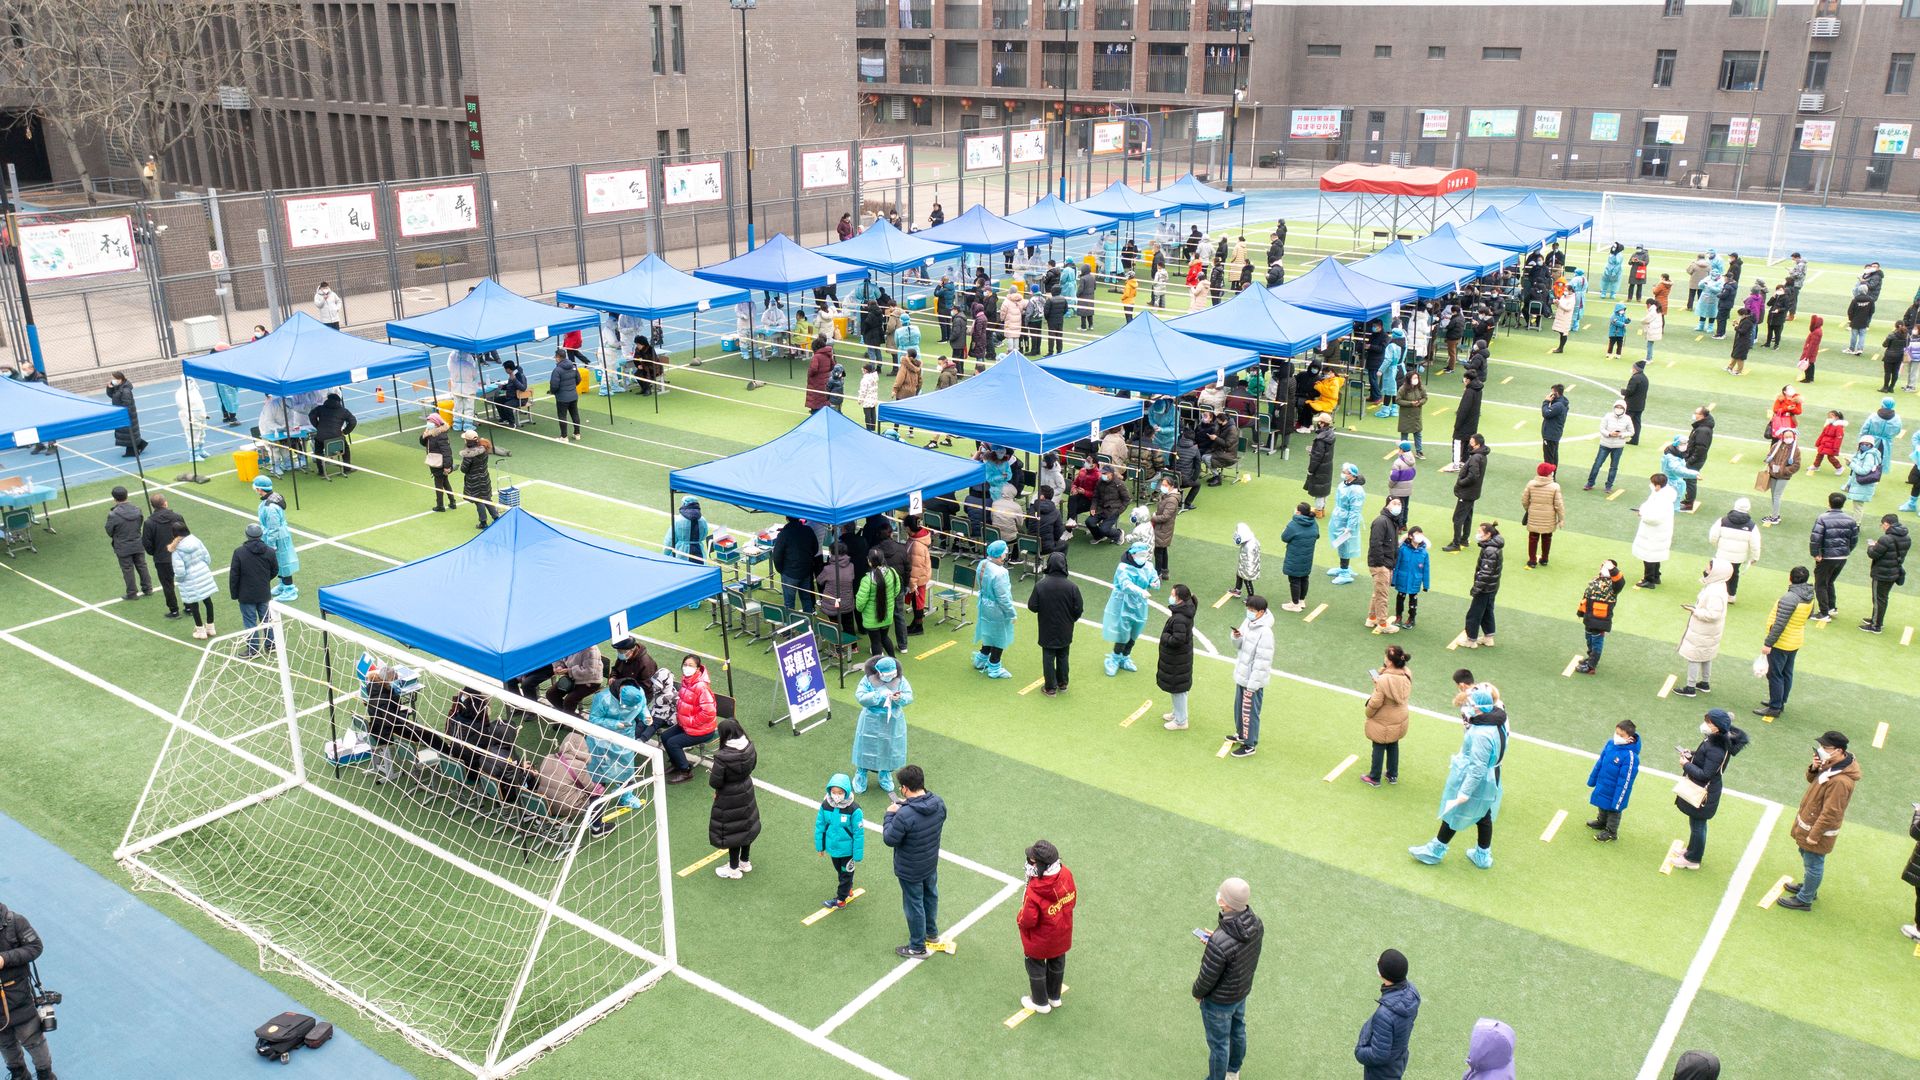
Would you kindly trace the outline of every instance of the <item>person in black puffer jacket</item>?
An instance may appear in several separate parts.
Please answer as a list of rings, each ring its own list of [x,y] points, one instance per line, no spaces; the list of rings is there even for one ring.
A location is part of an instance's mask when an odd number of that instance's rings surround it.
[[[1331,416],[1326,413],[1317,413],[1313,419],[1313,438],[1310,446],[1304,488],[1313,501],[1314,516],[1324,517],[1326,499],[1332,490],[1333,460],[1336,438]]]
[[[0,903],[0,1050],[8,1067],[10,1080],[23,1080],[27,1076],[26,1061],[30,1056],[39,1080],[55,1080],[49,1048],[33,1003],[30,965],[43,953],[43,941],[26,918]]]
[[[1172,587],[1168,608],[1169,614],[1161,628],[1156,669],[1156,686],[1172,696],[1172,710],[1164,716],[1166,730],[1184,730],[1188,727],[1187,698],[1192,687],[1193,625],[1198,603],[1184,584],[1177,584]]]
[[[1238,1074],[1246,1053],[1245,1002],[1250,993],[1261,954],[1264,930],[1261,920],[1249,909],[1250,889],[1246,882],[1238,877],[1225,879],[1215,896],[1220,912],[1217,928],[1208,934],[1199,972],[1190,991],[1200,1006],[1209,1051],[1211,1076]]]
[[[782,606],[792,611],[796,606],[810,616],[815,608],[814,578],[821,565],[819,538],[812,528],[800,519],[789,515],[774,541],[771,557],[774,570],[779,576],[782,588]]]
[[[1042,652],[1043,694],[1053,696],[1067,687],[1069,679],[1069,656],[1075,625],[1085,610],[1081,591],[1068,574],[1067,556],[1062,550],[1047,554],[1044,572],[1030,594],[1027,606],[1038,618],[1036,640]]]
[[[736,719],[727,718],[717,725],[718,745],[711,763],[710,786],[715,792],[710,814],[709,840],[714,848],[728,850],[728,864],[715,870],[723,878],[738,879],[751,870],[750,849],[761,828],[752,774],[757,764],[757,751]]]
[[[1845,496],[1843,492],[1832,492],[1829,497],[1829,509],[1817,518],[1811,530],[1809,542],[1810,553],[1815,560],[1813,576],[1815,595],[1814,611],[1809,621],[1825,622],[1830,620],[1837,603],[1834,585],[1858,541],[1859,523],[1844,510]]]
[[[1911,544],[1908,530],[1896,514],[1888,513],[1881,518],[1882,534],[1868,544],[1866,551],[1869,562],[1873,593],[1873,605],[1871,615],[1859,625],[1862,630],[1878,634],[1882,629],[1888,601],[1892,589],[1905,579],[1904,562]]]
[[[1037,496],[1028,508],[1028,530],[1039,540],[1039,546],[1041,554],[1064,553],[1067,547],[1064,522],[1054,498],[1055,493],[1051,485],[1041,485],[1037,491]]]
[[[1494,646],[1495,622],[1495,600],[1501,581],[1504,541],[1499,532],[1497,522],[1484,522],[1479,525],[1477,541],[1481,551],[1473,573],[1470,605],[1466,615],[1463,644],[1467,647]]]
[[[1714,417],[1706,407],[1696,408],[1687,440],[1685,463],[1691,469],[1698,471],[1704,468],[1713,438]],[[1693,512],[1699,484],[1698,477],[1691,477],[1686,480],[1684,496],[1679,509],[1683,512]]]
[[[1474,505],[1481,495],[1486,471],[1489,448],[1480,434],[1474,433],[1467,439],[1464,456],[1454,482],[1453,493],[1456,500],[1451,541],[1443,550],[1450,552],[1461,550],[1468,544]]]

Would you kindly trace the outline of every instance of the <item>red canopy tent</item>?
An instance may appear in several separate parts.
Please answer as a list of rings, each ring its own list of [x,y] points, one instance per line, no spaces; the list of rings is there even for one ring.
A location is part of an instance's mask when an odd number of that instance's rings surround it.
[[[1371,246],[1377,248],[1399,239],[1415,239],[1398,232],[1403,220],[1431,232],[1443,222],[1457,218],[1461,223],[1472,217],[1478,176],[1473,170],[1352,163],[1343,163],[1328,170],[1319,180],[1319,222],[1352,226],[1356,248],[1361,247],[1363,230],[1371,229]]]

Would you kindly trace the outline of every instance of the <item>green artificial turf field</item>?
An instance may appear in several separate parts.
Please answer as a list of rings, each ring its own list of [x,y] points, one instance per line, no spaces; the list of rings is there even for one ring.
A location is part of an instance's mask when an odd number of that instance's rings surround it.
[[[1461,625],[1473,555],[1439,553],[1418,628],[1390,639],[1413,653],[1415,718],[1396,787],[1365,787],[1360,692],[1386,641],[1365,630],[1366,580],[1338,588],[1316,571],[1306,618],[1281,611],[1278,534],[1300,493],[1305,447],[1262,459],[1247,482],[1206,490],[1179,523],[1170,578],[1193,587],[1207,644],[1229,652],[1234,523],[1248,521],[1267,546],[1263,591],[1275,598],[1278,644],[1258,757],[1222,759],[1232,685],[1229,655],[1197,656],[1192,730],[1164,732],[1151,643],[1136,650],[1141,672],[1103,678],[1098,626],[1081,627],[1071,691],[1042,697],[1031,617],[1023,617],[1004,683],[985,680],[968,665],[972,628],[913,638],[911,752],[950,807],[945,849],[1017,879],[1023,847],[1043,836],[1059,846],[1082,894],[1063,1010],[1007,1027],[1025,987],[1013,917],[1019,896],[999,878],[950,862],[941,871],[943,929],[968,921],[956,952],[903,971],[893,953],[903,924],[886,854],[875,837],[857,881],[867,896],[808,926],[834,875],[811,851],[811,809],[767,789],[752,876],[729,882],[704,869],[673,880],[682,976],[670,977],[532,1066],[527,1076],[734,1075],[748,1066],[798,1079],[850,1075],[827,1041],[898,1075],[959,1078],[1049,1072],[1075,1076],[1160,1077],[1204,1069],[1204,1046],[1188,991],[1220,878],[1245,876],[1269,935],[1249,1014],[1248,1077],[1350,1075],[1352,1036],[1373,1005],[1375,955],[1389,945],[1408,953],[1423,1000],[1409,1077],[1457,1075],[1475,1017],[1511,1022],[1526,1076],[1631,1077],[1655,1045],[1716,1051],[1732,1076],[1889,1077],[1920,1072],[1920,957],[1897,929],[1911,917],[1912,890],[1899,882],[1917,759],[1908,678],[1920,605],[1902,588],[1878,638],[1852,628],[1868,604],[1864,557],[1840,579],[1841,617],[1809,630],[1789,711],[1772,725],[1750,715],[1762,685],[1744,670],[1833,480],[1800,473],[1732,612],[1711,697],[1663,697],[1711,522],[1751,486],[1769,401],[1792,373],[1809,312],[1829,316],[1825,350],[1801,427],[1811,435],[1828,407],[1847,411],[1851,432],[1878,401],[1878,340],[1920,275],[1890,272],[1868,357],[1839,357],[1847,267],[1818,266],[1782,351],[1755,350],[1743,379],[1723,374],[1727,343],[1697,339],[1677,305],[1653,366],[1647,438],[1627,451],[1619,500],[1581,491],[1596,424],[1628,367],[1601,355],[1609,303],[1590,291],[1585,329],[1556,357],[1548,330],[1497,336],[1481,428],[1495,447],[1478,515],[1509,523],[1498,649],[1448,651]],[[0,809],[119,881],[113,858],[167,726],[144,710],[46,662],[41,652],[87,670],[168,711],[180,707],[200,648],[185,623],[161,620],[158,599],[122,604],[95,488],[80,490],[36,555],[0,563],[12,714]],[[515,454],[494,469],[535,515],[650,544],[665,530],[666,472],[765,442],[804,415],[784,362],[758,366],[769,387],[745,393],[746,360],[707,354],[708,365],[671,374],[678,392],[653,400],[585,398],[586,442],[556,443],[551,422],[501,439]],[[303,535],[300,607],[313,611],[317,587],[446,549],[474,535],[469,512],[433,515],[413,437],[396,438],[369,403],[351,479],[303,483],[292,523]],[[1634,513],[1660,445],[1707,402],[1719,420],[1698,515],[1680,516],[1664,588],[1626,593],[1598,677],[1563,675],[1583,641],[1573,607],[1601,558],[1630,559]],[[1454,854],[1438,868],[1415,864],[1405,849],[1430,837],[1448,756],[1459,742],[1448,675],[1463,664],[1500,686],[1516,731],[1490,873]],[[1850,734],[1865,774],[1812,914],[1758,906],[1799,862],[1787,831],[1813,737],[1831,727]],[[733,642],[733,681],[768,784],[810,801],[845,763],[855,706],[836,691],[834,719],[800,739],[764,727],[778,693],[764,645]],[[1669,794],[1674,744],[1692,745],[1702,710],[1727,707],[1755,741],[1732,765],[1702,871],[1659,872],[1684,823]],[[1567,519],[1550,568],[1525,570],[1517,497],[1538,459],[1537,404],[1551,382],[1567,383],[1574,408],[1562,449]],[[1645,765],[1618,844],[1593,844],[1585,828],[1588,752],[1624,717],[1641,726]],[[1431,444],[1412,497],[1412,521],[1443,542],[1452,504],[1443,448],[1457,383],[1443,377],[1426,412]],[[251,514],[252,494],[228,473],[174,497],[220,562]],[[462,1075],[297,978],[275,982],[418,1076]],[[707,857],[705,773],[667,800],[674,871]],[[1379,508],[1392,422],[1366,415],[1342,434],[1337,457],[1370,472],[1369,518]],[[166,893],[144,896],[243,964],[257,959],[252,945]],[[1095,624],[1117,551],[1080,540],[1070,554]],[[715,655],[721,643],[691,618],[643,631]],[[1871,509],[1876,516],[1906,497],[1895,465]],[[755,528],[767,519],[708,503],[716,524]],[[1118,326],[1117,301],[1102,289],[1098,334]],[[1657,253],[1653,270],[1681,274],[1685,255]],[[1290,273],[1312,260],[1296,228]],[[1781,274],[1749,262],[1746,281]]]

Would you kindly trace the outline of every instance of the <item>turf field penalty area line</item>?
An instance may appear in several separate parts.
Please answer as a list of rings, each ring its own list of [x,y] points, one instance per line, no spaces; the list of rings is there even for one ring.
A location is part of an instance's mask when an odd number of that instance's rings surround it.
[[[905,1076],[813,1031],[796,1021],[707,977],[680,966],[674,966],[672,973],[693,986],[716,996],[854,1067],[871,1076],[885,1080],[908,1080]]]
[[[813,1029],[813,1033],[824,1038],[856,1015],[913,970],[927,961],[922,959],[909,959],[901,962],[819,1026]],[[1024,881],[1012,881],[954,925],[943,936],[942,941],[950,945],[962,934],[1017,892],[1024,889]]]
[[[1686,1020],[1688,1013],[1725,938],[1742,898],[1745,894],[1783,810],[1779,803],[1767,805],[1729,882],[1703,940],[1690,963],[1685,976],[1637,1076],[1637,1080],[1657,1080],[1666,1075],[1665,1063]]]
[[[1551,843],[1558,831],[1568,816],[1568,812],[1563,809],[1557,812],[1541,835],[1541,842]]]
[[[1119,723],[1124,728],[1129,728],[1153,706],[1150,698]]]
[[[1335,781],[1349,768],[1358,761],[1358,754],[1350,754],[1323,778],[1325,782],[1331,783]]]
[[[801,920],[802,926],[812,926],[834,912],[840,909],[823,906]],[[847,898],[848,903],[866,894],[865,888],[855,888],[849,894]]]
[[[1024,1007],[1004,1021],[1004,1026],[1010,1030],[1014,1029],[1036,1014],[1034,1010]],[[1063,994],[1071,988],[1063,983],[1061,990]]]

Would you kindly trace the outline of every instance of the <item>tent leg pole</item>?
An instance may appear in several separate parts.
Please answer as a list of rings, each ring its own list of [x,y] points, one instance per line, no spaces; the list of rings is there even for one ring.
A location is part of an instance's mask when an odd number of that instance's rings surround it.
[[[135,456],[137,469],[142,489],[143,499],[147,505],[148,514],[152,512],[151,498],[144,472],[143,455],[137,452]],[[137,432],[135,438],[135,446],[139,442]]]
[[[669,523],[665,553],[671,557],[677,557],[677,551],[672,543],[673,531],[674,499],[674,491],[669,481],[666,504]],[[676,605],[673,614],[673,627],[676,635],[679,631],[679,609]],[[724,595],[716,601],[723,613],[725,605]],[[725,631],[723,624],[723,636]]]
[[[337,744],[338,737],[337,722],[335,711],[335,694],[332,680],[333,676],[330,637],[330,631],[322,630],[323,650],[328,702],[329,736]],[[335,780],[340,778],[342,766],[335,762],[334,767]],[[323,611],[320,615],[324,622],[327,614]]]
[[[396,375],[390,377],[392,390],[396,423],[396,434],[404,434],[405,430]]]
[[[738,699],[735,692],[731,665],[730,638],[724,619],[725,602],[721,602],[723,616],[722,627],[723,666],[726,676],[728,697]]]
[[[63,500],[67,509],[71,511],[72,507],[67,480],[64,473],[64,465],[60,449],[57,442],[53,444],[56,467],[60,477]],[[54,531],[49,524],[46,531],[51,532]]]
[[[597,339],[597,346],[596,350],[601,362],[603,386],[606,393],[610,428],[615,418],[613,403],[613,397],[614,385],[611,378],[611,370],[607,363],[604,341]]]
[[[294,499],[294,507],[296,510],[301,509],[298,488],[298,475],[302,470],[296,462],[294,467],[288,471],[292,479],[292,484]]]

